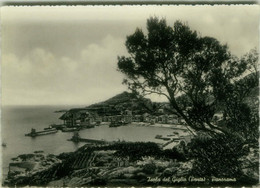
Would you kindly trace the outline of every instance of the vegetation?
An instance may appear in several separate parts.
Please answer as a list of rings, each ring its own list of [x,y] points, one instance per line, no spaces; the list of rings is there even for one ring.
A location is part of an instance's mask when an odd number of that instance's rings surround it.
[[[227,46],[222,44],[216,38],[200,36],[196,31],[192,31],[189,26],[177,20],[172,27],[167,24],[165,19],[159,19],[156,17],[147,19],[147,34],[139,28],[131,35],[127,36],[125,44],[129,54],[129,57],[122,56],[118,57],[118,70],[122,72],[126,77],[123,82],[131,90],[135,93],[143,96],[151,94],[156,94],[164,96],[169,100],[173,112],[184,119],[188,127],[195,131],[195,137],[207,133],[205,137],[196,137],[192,141],[189,146],[189,158],[194,160],[192,173],[200,177],[210,176],[221,177],[240,177],[242,173],[241,164],[241,157],[247,155],[250,151],[242,149],[249,143],[251,146],[258,147],[259,130],[258,132],[259,119],[258,108],[259,102],[257,98],[248,102],[248,97],[256,91],[258,95],[259,74],[257,65],[258,61],[258,54],[255,48],[248,53],[240,58],[233,56]],[[223,117],[222,121],[214,122],[213,118],[216,113],[222,113]]]
[[[239,161],[239,158],[248,152],[243,146],[243,144],[239,138],[224,136],[226,135],[219,135],[214,138],[206,139],[197,139],[199,138],[194,139],[189,146],[191,150],[190,151],[190,157],[195,159],[193,166],[193,172],[192,172],[194,176],[203,177],[213,177],[211,176],[217,177],[226,178],[224,177],[231,178],[229,177],[238,178],[242,175],[241,168],[241,161]]]
[[[226,45],[222,45],[217,39],[210,37],[204,37],[199,35],[196,31],[192,31],[189,26],[179,21],[175,22],[173,27],[168,26],[165,19],[160,20],[155,17],[147,20],[147,35],[139,28],[131,35],[127,36],[125,45],[130,56],[128,57],[122,56],[118,58],[118,70],[125,74],[127,78],[122,82],[128,85],[129,89],[136,93],[143,95],[156,94],[165,96],[169,101],[176,114],[183,118],[189,127],[197,131],[202,131],[215,136],[217,133],[232,134],[235,126],[242,127],[246,126],[245,130],[249,132],[255,131],[254,126],[244,123],[240,126],[239,117],[236,117],[232,114],[237,114],[237,110],[244,114],[242,108],[244,107],[243,100],[251,89],[258,86],[258,74],[254,73],[257,69],[256,65],[258,54],[254,51],[239,59],[231,54]],[[225,105],[225,118],[232,121],[237,118],[235,125],[227,123],[225,127],[212,124],[213,115],[217,112],[219,105]],[[246,81],[240,85],[237,81],[247,74],[248,70],[253,71],[255,76]],[[181,95],[185,95],[185,101],[180,104],[176,99]],[[244,134],[240,136],[246,139]],[[249,118],[252,118],[250,114]]]

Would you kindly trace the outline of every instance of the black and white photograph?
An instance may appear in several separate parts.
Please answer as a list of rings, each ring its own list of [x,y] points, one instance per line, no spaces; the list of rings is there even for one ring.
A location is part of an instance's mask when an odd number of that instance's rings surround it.
[[[259,23],[260,9],[258,5],[170,5],[129,5],[41,6],[1,6],[1,176],[1,187],[12,187],[34,186],[41,187],[131,187],[150,187],[161,186],[166,187],[213,186],[243,186],[250,187],[259,185]]]

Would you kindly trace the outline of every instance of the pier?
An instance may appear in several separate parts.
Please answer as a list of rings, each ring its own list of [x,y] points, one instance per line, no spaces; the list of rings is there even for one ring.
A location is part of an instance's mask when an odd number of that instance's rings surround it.
[[[72,138],[70,139],[68,139],[68,141],[72,141],[77,143],[80,142],[94,143],[101,144],[106,144],[110,142],[102,140],[90,139],[82,138],[80,137],[78,132],[74,132],[74,134]]]
[[[29,136],[33,137],[40,136],[44,135],[57,133],[58,130],[54,128],[42,131],[40,131],[36,132],[36,129],[32,128],[30,133],[25,134],[25,136]]]

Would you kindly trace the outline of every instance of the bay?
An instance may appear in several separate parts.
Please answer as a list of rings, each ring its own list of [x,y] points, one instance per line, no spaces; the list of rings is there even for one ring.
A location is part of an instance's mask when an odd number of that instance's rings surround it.
[[[2,138],[2,142],[6,143],[8,147],[2,147],[2,173],[3,177],[6,177],[8,170],[8,166],[11,161],[11,159],[21,154],[26,154],[41,150],[46,153],[59,154],[63,152],[71,152],[76,150],[80,147],[84,145],[84,143],[80,143],[76,144],[66,140],[72,137],[73,133],[71,132],[63,132],[59,131],[55,134],[51,134],[37,137],[36,138],[26,137],[24,134],[30,132],[31,128],[35,128],[37,130],[42,130],[52,124],[60,124],[63,122],[59,118],[63,113],[54,113],[54,111],[65,109],[69,109],[73,107],[80,107],[78,106],[4,106],[2,109],[1,134]],[[167,136],[165,135],[172,133],[172,129],[168,128],[141,126],[130,124],[131,125],[109,128],[109,125],[103,125],[93,128],[79,131],[82,138],[86,138],[110,141],[116,141],[120,140],[129,141],[142,141],[146,142],[150,141],[163,143],[163,140],[154,139],[157,134]]]

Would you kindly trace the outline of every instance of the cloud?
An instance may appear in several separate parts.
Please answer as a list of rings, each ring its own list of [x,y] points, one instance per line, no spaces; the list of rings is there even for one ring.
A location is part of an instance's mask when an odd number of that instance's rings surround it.
[[[1,12],[2,29],[2,87],[3,103],[8,104],[85,104],[104,100],[126,89],[121,83],[123,75],[116,70],[117,55],[127,55],[124,44],[126,36],[134,32],[137,26],[146,31],[146,19],[153,15],[166,19],[169,25],[173,25],[176,20],[181,20],[188,23],[191,28],[198,31],[203,36],[211,36],[229,45],[231,52],[238,56],[242,55],[259,44],[258,36],[259,26],[259,6],[255,5],[231,6],[182,6],[166,5],[162,6],[118,6],[52,7],[2,7]]]
[[[121,84],[123,76],[118,72],[116,70],[117,55],[126,53],[122,47],[123,40],[107,35],[100,44],[90,44],[79,53],[77,59],[72,59],[66,56],[58,57],[46,49],[40,48],[34,49],[20,59],[14,54],[4,54],[3,57],[2,73],[3,77],[2,83],[3,93],[3,103],[10,104],[51,104],[63,104],[70,103],[75,104],[96,102],[102,100],[104,100],[125,89]]]
[[[95,79],[99,79],[99,77],[104,77],[110,81],[115,81],[116,78],[117,80],[118,74],[108,74],[111,72],[115,73],[115,71],[117,67],[116,63],[117,61],[117,56],[121,54],[122,55],[126,54],[125,48],[124,45],[124,40],[122,39],[117,39],[109,35],[102,40],[101,44],[91,44],[81,51],[81,61],[86,63],[86,68],[90,71],[94,69],[95,70],[95,75],[96,75]]]

